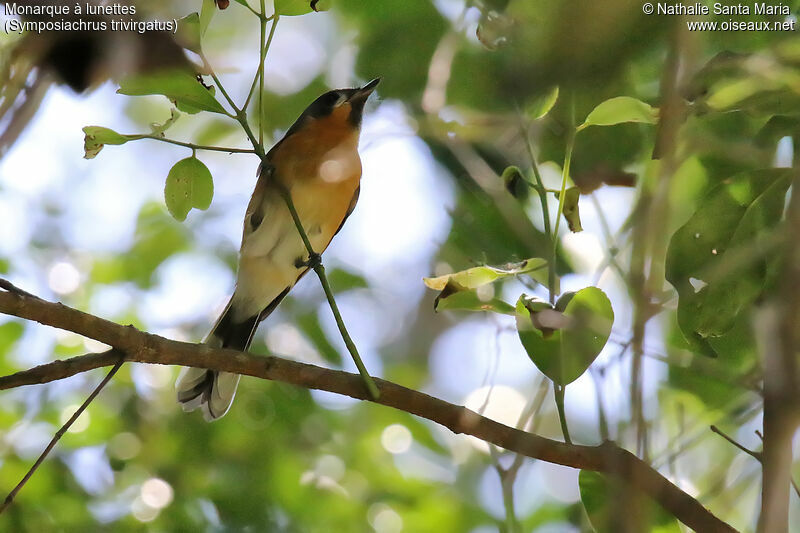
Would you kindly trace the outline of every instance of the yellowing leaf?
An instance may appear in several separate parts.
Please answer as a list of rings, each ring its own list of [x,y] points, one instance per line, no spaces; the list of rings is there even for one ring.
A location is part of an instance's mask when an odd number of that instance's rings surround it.
[[[481,291],[472,289],[466,290],[461,289],[456,285],[451,282],[437,297],[434,304],[434,311],[449,310],[482,311],[489,311],[503,314],[514,315],[515,311],[514,307],[506,302],[493,296],[493,291],[488,291],[488,296],[485,296]]]
[[[463,289],[473,289],[485,284],[490,283],[502,278],[527,273],[544,268],[547,264],[546,260],[539,258],[531,258],[518,263],[509,264],[504,267],[479,266],[462,271],[433,278],[424,278],[423,280],[426,286],[434,290],[443,291],[450,281],[456,284]]]
[[[563,215],[567,222],[570,231],[574,233],[583,231],[580,218],[579,207],[580,189],[577,187],[571,187],[566,190],[564,196]]]
[[[131,137],[120,134],[108,128],[96,126],[88,126],[81,129],[85,134],[84,143],[85,159],[91,159],[97,156],[102,149],[104,145],[108,144],[113,145],[121,145],[133,139]]]

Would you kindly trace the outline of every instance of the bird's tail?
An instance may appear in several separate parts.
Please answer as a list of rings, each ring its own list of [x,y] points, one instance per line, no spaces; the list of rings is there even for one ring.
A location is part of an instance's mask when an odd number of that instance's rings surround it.
[[[185,412],[192,411],[198,408],[202,408],[204,418],[208,421],[216,420],[226,414],[232,403],[240,377],[236,374],[198,368],[184,367],[181,372],[176,383],[177,398]],[[248,349],[259,321],[258,314],[241,321],[235,321],[233,308],[230,302],[204,342],[210,346],[218,348],[230,348],[235,350],[244,351]]]

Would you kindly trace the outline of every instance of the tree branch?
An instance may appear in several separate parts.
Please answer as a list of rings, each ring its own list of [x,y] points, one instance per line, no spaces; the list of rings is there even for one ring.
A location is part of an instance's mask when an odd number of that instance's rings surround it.
[[[800,347],[800,301],[797,297],[797,288],[800,284],[800,254],[797,237],[790,237],[785,244],[786,253],[782,270],[781,283],[771,303],[757,315],[760,336],[759,343],[763,359],[764,381],[762,502],[758,526],[759,533],[783,533],[789,531],[789,499],[791,482],[792,448],[793,437],[800,423],[800,402],[797,352]],[[800,222],[800,169],[795,165],[791,198],[786,214],[785,227],[795,229]]]
[[[662,507],[694,530],[706,532],[735,532],[732,527],[715,516],[698,502],[634,455],[610,442],[595,446],[571,445],[549,439],[504,425],[467,409],[385,380],[374,379],[380,391],[380,398],[374,402],[401,410],[435,422],[457,433],[468,434],[511,451],[552,463],[610,474],[630,483],[660,503]],[[307,388],[327,391],[363,400],[371,401],[359,375],[270,356],[259,356],[227,349],[215,349],[208,346],[175,341],[140,331],[131,326],[123,326],[66,306],[17,293],[0,291],[0,312],[80,334],[106,344],[125,354],[124,361],[146,363],[202,367],[283,382]],[[95,368],[117,365],[120,361],[119,356],[110,351],[50,363],[6,377],[0,377],[0,390],[61,379]]]

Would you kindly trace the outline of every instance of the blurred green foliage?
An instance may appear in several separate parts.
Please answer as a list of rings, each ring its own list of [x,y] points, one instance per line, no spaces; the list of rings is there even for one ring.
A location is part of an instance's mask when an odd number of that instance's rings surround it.
[[[631,295],[626,294],[632,230],[645,216],[623,200],[604,206],[602,193],[593,198],[619,222],[607,236],[599,216],[585,216],[592,191],[632,198],[661,167],[652,161],[670,54],[681,53],[682,84],[676,89],[685,108],[675,132],[675,164],[667,177],[664,253],[655,259],[667,262],[656,331],[644,350],[653,380],[647,396],[653,462],[699,494],[702,503],[741,529],[753,526],[751,488],[758,470],[748,464],[728,472],[739,452],[706,429],[712,423],[749,435],[760,412],[760,376],[753,311],[757,303],[773,296],[780,266],[780,244],[764,249],[758,244],[778,239],[789,178],[774,162],[796,156],[800,129],[798,77],[800,41],[795,32],[687,32],[680,17],[644,16],[639,5],[623,0],[404,0],[319,2],[320,14],[299,0],[278,3],[292,32],[324,35],[321,64],[295,92],[265,89],[261,117],[267,135],[284,132],[311,101],[330,87],[330,79],[383,77],[379,92],[386,105],[399,104],[410,135],[421,139],[453,192],[448,233],[436,245],[427,269],[430,276],[550,255],[531,158],[535,154],[549,189],[558,189],[568,138],[585,118],[590,124],[576,139],[569,179],[581,191],[582,225],[601,243],[609,269],[587,270],[564,245],[558,249],[554,268],[564,283],[595,284],[615,290],[614,311],[602,304],[598,315],[618,317],[607,350],[592,344],[569,381],[592,365],[591,379],[612,423],[612,437],[633,448],[626,396]],[[406,413],[245,378],[232,412],[214,425],[179,412],[173,398],[171,369],[128,365],[88,409],[83,429],[68,434],[0,520],[0,531],[309,531],[447,532],[613,530],[616,485],[590,472],[545,474],[530,460],[529,482],[515,484],[516,520],[506,518],[494,461],[509,462]],[[23,254],[0,258],[0,272],[46,279],[44,264],[66,256],[81,267],[80,289],[61,299],[86,310],[110,290],[126,293],[114,315],[137,325],[147,323],[143,302],[158,292],[157,277],[168,262],[183,251],[213,254],[235,269],[235,249],[223,239],[203,233],[202,222],[224,214],[191,212],[185,225],[170,217],[161,197],[149,199],[140,209],[132,240],[124,251],[89,253],[71,249],[59,227],[65,222],[56,197],[42,193],[40,219]],[[381,281],[396,282],[391,269],[366,275],[343,268],[328,268],[336,296],[372,298],[392,323],[370,349],[382,364],[382,377],[436,394],[442,392],[431,353],[459,327],[515,328],[497,318],[433,311],[433,293],[423,295],[408,309],[397,306]],[[0,493],[9,491],[25,473],[45,443],[100,378],[97,371],[59,383],[4,392],[0,408]],[[123,82],[121,92],[132,95],[164,94],[189,114],[168,131],[200,145],[247,140],[220,112],[222,97],[185,77],[144,76]],[[208,25],[206,51],[230,66],[222,77],[238,75],[239,57],[257,58],[258,22],[239,0],[210,18],[207,14],[183,22],[199,26],[190,36],[194,50],[201,20]],[[342,350],[318,293],[288,298],[268,327],[289,324],[325,365],[343,366]],[[40,325],[0,322],[0,369],[5,375],[26,366],[26,349],[48,343],[54,358],[82,354],[89,348],[76,336],[43,336]],[[456,309],[484,309],[487,301],[501,312],[524,290],[547,296],[546,278],[530,274],[497,281],[489,297],[464,290]],[[166,99],[114,100],[141,132],[153,131],[148,117],[164,117]],[[160,17],[179,18],[202,8],[199,1],[170,4],[141,2]],[[210,326],[208,313],[161,333],[199,340]],[[570,419],[576,439],[591,444],[602,438],[592,416]],[[561,439],[554,407],[550,404],[534,417],[540,434]],[[459,360],[458,366],[487,365],[484,385],[491,385],[491,366],[506,355],[499,346],[493,360]],[[700,274],[712,263],[727,266],[720,288]],[[657,531],[674,531],[674,521],[655,510]],[[571,492],[565,497],[548,475],[567,479]],[[728,259],[735,247],[746,250],[742,264]],[[520,170],[508,184],[500,176],[512,165]],[[534,398],[535,387],[519,385],[523,400]],[[208,205],[209,194],[178,211]],[[258,336],[252,351],[266,353],[263,336]],[[128,147],[108,147],[101,160]],[[420,281],[403,292],[422,293]],[[251,120],[259,116],[255,104],[248,109]],[[82,180],[77,169],[70,187]]]

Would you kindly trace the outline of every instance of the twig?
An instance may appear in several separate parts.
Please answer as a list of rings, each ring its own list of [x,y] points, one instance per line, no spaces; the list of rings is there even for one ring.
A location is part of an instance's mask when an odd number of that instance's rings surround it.
[[[614,475],[658,501],[662,507],[691,528],[705,532],[733,532],[737,530],[715,516],[694,498],[677,487],[655,470],[629,452],[609,442],[596,446],[570,445],[513,428],[479,415],[473,411],[388,381],[375,379],[382,395],[375,402],[430,420],[457,433],[468,434],[511,451],[552,463]],[[0,312],[80,334],[112,346],[124,354],[124,361],[132,362],[200,367],[284,382],[307,388],[327,391],[363,400],[371,400],[359,375],[270,356],[259,356],[237,351],[175,341],[142,332],[131,326],[123,326],[63,305],[6,292],[0,292]],[[95,368],[119,364],[119,357],[107,352],[47,364],[0,379],[0,390],[61,379]]]
[[[233,148],[225,147],[221,147],[202,145],[170,139],[154,135],[147,134],[143,135],[125,135],[128,137],[135,137],[138,139],[149,139],[184,147],[190,148],[193,150],[198,150],[213,151],[231,153],[245,153],[252,154],[257,153],[252,149]]]
[[[120,358],[110,371],[64,425],[58,430],[43,452],[21,480],[7,496],[0,507],[0,515],[10,506],[16,496],[43,462],[61,438],[117,372],[125,360]],[[118,358],[122,355],[117,353]]]
[[[508,533],[515,533],[521,531],[521,527],[516,517],[513,496],[513,487],[520,469],[526,456],[516,453],[511,465],[507,468],[503,468],[499,460],[499,455],[495,447],[490,445],[489,449],[493,464],[501,483],[502,494],[506,516],[506,525]],[[525,430],[530,420],[537,416],[544,403],[549,387],[550,380],[542,375],[537,394],[528,407],[521,414],[516,426],[519,429]],[[535,434],[538,423],[538,418],[533,424],[531,431]]]
[[[377,400],[381,394],[362,361],[355,344],[352,340],[347,330],[330,287],[320,255],[315,252],[309,240],[292,200],[289,192],[284,186],[278,186],[280,191],[309,255],[309,260],[320,281],[342,337],[372,399]]]
[[[796,297],[796,291],[800,283],[800,252],[796,235],[792,234],[791,240],[787,240],[781,273],[781,283],[773,298],[756,316],[758,344],[764,370],[763,447],[763,469],[761,511],[758,524],[758,532],[768,533],[789,531],[789,488],[791,480],[792,448],[793,438],[800,423],[800,376],[798,370],[797,352],[800,345],[800,303]],[[800,195],[792,194],[786,213],[784,224],[786,228],[796,228],[800,222]],[[794,191],[800,189],[800,170],[795,166],[792,186]]]
[[[742,451],[751,456],[761,463],[763,463],[763,453],[748,449],[720,430],[714,425],[710,426],[711,431],[721,436],[733,445]],[[800,488],[791,475],[790,477],[790,482],[798,498],[800,498]],[[763,436],[760,431],[756,430],[756,435],[760,437],[763,443]]]
[[[0,289],[19,295],[24,296],[31,298],[38,298],[38,297],[19,288],[14,285],[10,282],[4,279],[0,279]]]
[[[754,458],[760,462],[763,460],[762,453],[751,450],[739,443],[719,429],[716,425],[711,425],[710,428],[711,431],[719,435],[740,450]]]

